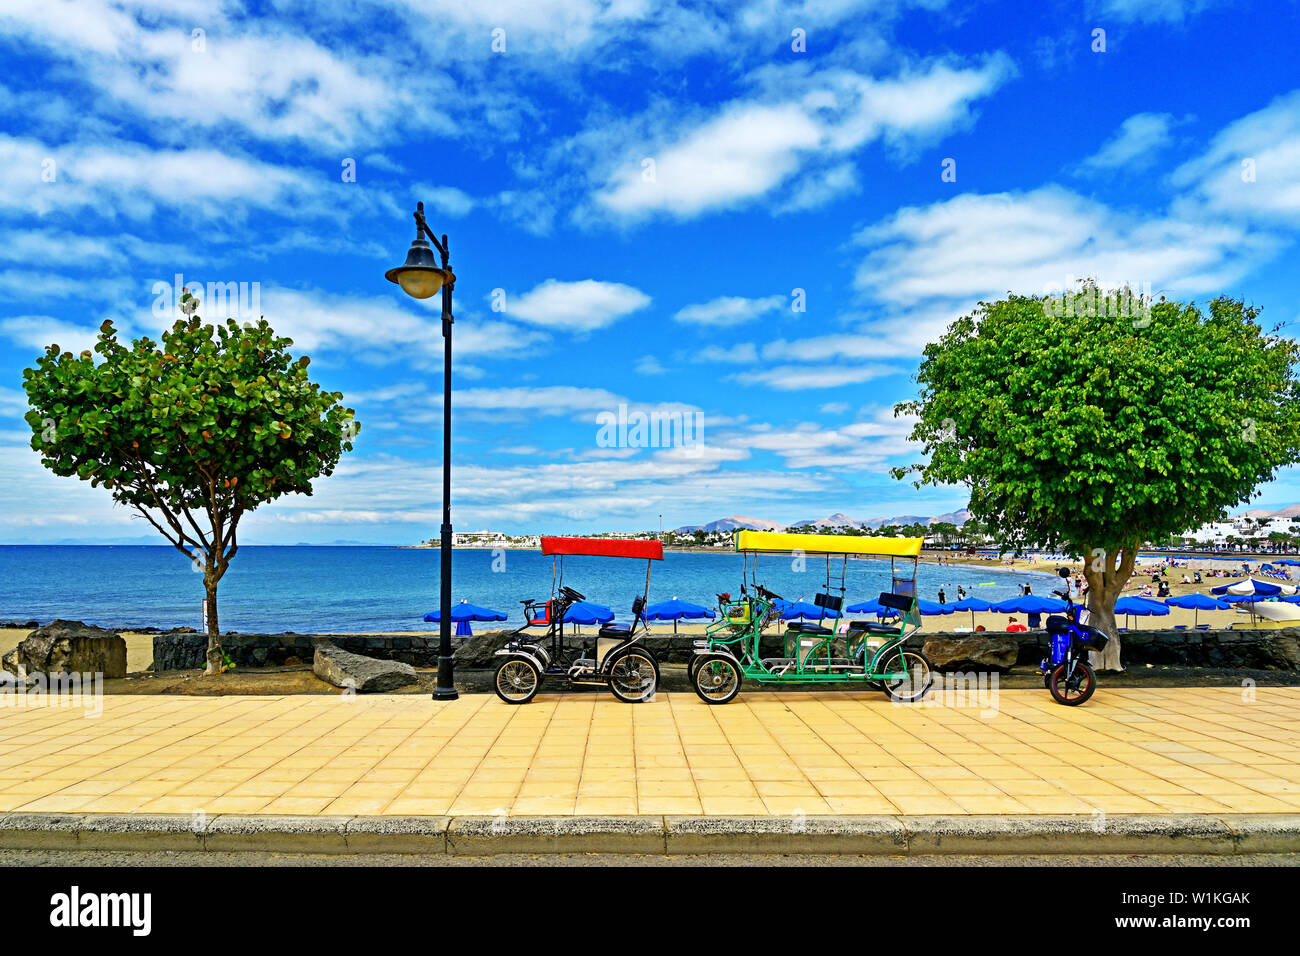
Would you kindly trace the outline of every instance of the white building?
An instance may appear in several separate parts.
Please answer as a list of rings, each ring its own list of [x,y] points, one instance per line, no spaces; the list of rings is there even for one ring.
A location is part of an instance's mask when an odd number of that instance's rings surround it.
[[[1300,527],[1300,518],[1272,517],[1261,520],[1239,516],[1226,521],[1209,523],[1194,531],[1188,532],[1185,536],[1202,545],[1225,545],[1229,536],[1242,541],[1253,539],[1266,542],[1270,534],[1276,533],[1292,535],[1300,533],[1291,529]]]
[[[503,533],[484,530],[475,532],[453,532],[453,546],[469,546],[498,545],[506,543],[508,537]]]

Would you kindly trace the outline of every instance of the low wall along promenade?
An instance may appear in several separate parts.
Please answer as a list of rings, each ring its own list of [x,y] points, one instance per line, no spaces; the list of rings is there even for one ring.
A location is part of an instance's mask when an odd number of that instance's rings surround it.
[[[1124,664],[1300,671],[1300,628],[1279,629],[1191,630],[1132,630],[1121,633]],[[316,642],[326,640],[345,650],[370,657],[399,661],[423,668],[436,667],[438,636],[404,635],[225,634],[222,638],[223,649],[239,667],[311,665]],[[153,637],[154,671],[201,669],[205,664],[206,634],[167,632]],[[1020,647],[1013,667],[1033,668],[1046,653],[1048,637],[1044,630],[1024,633],[981,632],[977,635],[917,634],[908,643],[920,649],[928,641],[949,641],[972,638],[1014,640]],[[454,640],[457,667],[490,668],[496,664],[492,653],[504,644],[508,632],[492,631]],[[643,641],[663,663],[684,663],[692,653],[695,635],[652,635]],[[784,653],[780,634],[764,636],[762,656],[780,656]],[[578,651],[583,645],[583,639],[566,639],[566,645]],[[589,645],[594,639],[594,632],[583,637]]]

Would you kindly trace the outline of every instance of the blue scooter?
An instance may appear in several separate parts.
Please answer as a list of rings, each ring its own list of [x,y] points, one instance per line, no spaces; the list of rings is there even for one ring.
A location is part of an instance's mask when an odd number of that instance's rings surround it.
[[[1039,672],[1043,675],[1045,686],[1057,703],[1067,706],[1078,706],[1090,699],[1096,689],[1096,677],[1093,669],[1087,660],[1087,651],[1102,651],[1109,639],[1105,633],[1094,627],[1079,623],[1082,608],[1072,602],[1068,582],[1063,589],[1053,590],[1054,594],[1066,601],[1066,615],[1050,615],[1045,622],[1049,638],[1049,655],[1040,662]],[[1070,573],[1068,568],[1059,568],[1058,575],[1068,581]]]

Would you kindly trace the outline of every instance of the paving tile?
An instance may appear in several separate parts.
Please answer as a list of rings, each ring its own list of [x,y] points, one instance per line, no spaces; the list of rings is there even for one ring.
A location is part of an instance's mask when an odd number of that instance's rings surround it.
[[[969,708],[897,708],[873,696],[827,692],[746,694],[725,708],[710,708],[688,694],[662,694],[645,707],[629,708],[603,696],[549,693],[525,708],[511,708],[484,694],[437,706],[417,697],[375,695],[355,699],[342,714],[337,701],[323,698],[106,698],[104,713],[90,729],[70,712],[15,713],[0,728],[0,810],[129,812],[408,813],[959,813],[1298,812],[1300,805],[1300,689],[1260,688],[1248,708],[1231,688],[1151,688],[1103,692],[1078,711],[1058,708],[1037,691],[1000,691],[996,714]]]

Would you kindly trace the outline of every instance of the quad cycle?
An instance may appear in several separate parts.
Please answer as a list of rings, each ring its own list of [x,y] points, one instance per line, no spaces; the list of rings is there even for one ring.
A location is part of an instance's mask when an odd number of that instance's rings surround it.
[[[606,686],[618,700],[629,703],[644,702],[654,697],[659,681],[659,664],[654,654],[640,642],[648,631],[643,615],[648,591],[651,561],[663,560],[662,542],[654,541],[551,537],[541,537],[542,553],[558,560],[559,574],[553,577],[553,596],[547,601],[523,600],[525,623],[511,634],[504,647],[494,653],[500,660],[495,671],[494,687],[499,697],[508,704],[525,704],[533,699],[547,677],[564,679],[572,686]],[[573,613],[586,596],[563,583],[563,556],[568,555],[639,558],[647,560],[646,591],[633,599],[631,625],[607,624],[600,627],[591,645],[584,644],[577,652],[565,645],[565,623],[595,623],[596,617]]]
[[[1087,658],[1088,651],[1102,651],[1110,638],[1098,628],[1080,623],[1082,609],[1073,603],[1068,585],[1052,592],[1066,602],[1066,614],[1048,616],[1044,624],[1049,636],[1049,654],[1040,662],[1039,671],[1044,676],[1044,684],[1057,704],[1068,706],[1078,706],[1090,699],[1096,688],[1096,675]],[[1069,570],[1061,567],[1057,575],[1068,580]]]
[[[707,630],[704,639],[695,642],[693,659],[688,663],[688,676],[699,698],[710,704],[725,704],[736,698],[745,679],[771,684],[802,683],[856,683],[884,691],[892,700],[910,704],[924,699],[934,681],[932,665],[920,651],[905,647],[905,641],[921,627],[915,592],[915,577],[922,539],[884,538],[750,531],[739,531],[732,537],[735,550],[744,554],[747,571],[753,558],[752,583],[742,586],[742,600],[732,602],[727,595],[719,595],[721,619]],[[781,656],[764,658],[761,643],[764,628],[773,622],[783,598],[757,582],[758,554],[823,555],[827,558],[827,585],[814,599],[822,615],[817,622],[793,622],[787,626]],[[843,600],[845,572],[849,558],[889,559],[893,590],[880,594],[879,605],[900,615],[897,626],[851,620],[841,635],[838,623]],[[842,557],[838,594],[832,594],[830,561]]]

